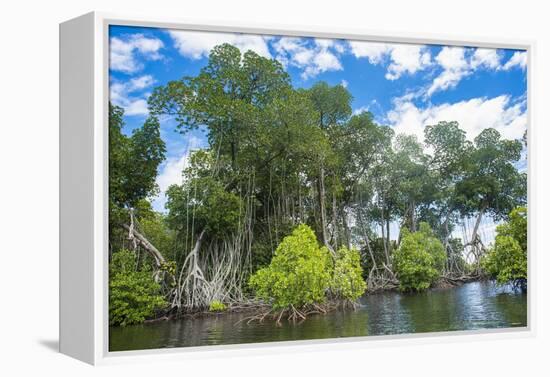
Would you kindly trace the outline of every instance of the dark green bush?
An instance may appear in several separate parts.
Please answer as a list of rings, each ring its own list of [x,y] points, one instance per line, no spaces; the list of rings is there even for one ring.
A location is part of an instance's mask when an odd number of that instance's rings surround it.
[[[309,304],[322,303],[326,301],[329,292],[335,297],[343,300],[354,301],[363,294],[366,288],[366,284],[363,279],[359,252],[354,249],[340,248],[333,259],[326,248],[320,246],[312,229],[306,225],[300,225],[280,243],[271,262],[268,266],[257,271],[250,279],[249,284],[259,298],[271,303],[274,309],[283,309],[291,307],[299,308]]]
[[[160,293],[160,285],[154,281],[151,273],[148,269],[136,270],[136,258],[133,252],[126,250],[121,250],[113,254],[112,260],[110,264],[109,279],[109,323],[112,325],[119,325],[123,326],[133,324],[141,323],[146,319],[154,315],[155,311],[164,308],[167,304],[164,298]]]
[[[227,310],[227,306],[222,302],[218,300],[215,300],[211,302],[209,306],[209,311],[212,312],[222,312],[226,310]]]
[[[395,271],[399,280],[400,289],[404,291],[409,290],[421,291],[427,289],[441,274],[444,268],[446,257],[443,244],[435,236],[433,232],[427,223],[421,222],[417,232],[410,232],[406,229],[403,229],[403,236],[399,247],[393,255],[393,260]]]
[[[519,207],[511,211],[508,222],[502,224],[497,227],[497,234],[494,245],[482,261],[482,266],[485,272],[490,276],[496,279],[497,283],[502,284],[510,283],[523,284],[527,281],[527,209],[524,207]]]
[[[331,262],[329,253],[327,249],[319,246],[314,233],[308,225],[300,225],[289,236],[285,237],[276,250],[270,265],[257,271],[250,279],[249,284],[255,291],[258,297],[270,302],[274,309],[284,309],[292,306],[301,307],[307,304],[320,303],[324,302],[331,283]]]
[[[332,276],[331,291],[338,297],[346,300],[353,301],[357,300],[365,291],[367,287],[362,275],[363,272],[360,261],[360,253],[355,249],[349,249],[345,247],[341,247],[336,254]]]

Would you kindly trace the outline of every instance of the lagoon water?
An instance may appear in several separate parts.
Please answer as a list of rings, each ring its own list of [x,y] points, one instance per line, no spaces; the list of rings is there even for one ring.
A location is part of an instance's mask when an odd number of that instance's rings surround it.
[[[382,335],[421,333],[445,331],[521,327],[527,326],[527,294],[507,287],[500,287],[491,282],[471,282],[455,288],[437,289],[421,293],[405,294],[394,292],[385,292],[362,297],[360,301],[361,305],[355,310],[337,310],[324,315],[314,315],[301,322],[282,321],[282,326],[277,326],[274,320],[266,320],[262,323],[239,321],[250,314],[238,313],[228,313],[191,319],[190,318],[123,327],[111,327],[109,334],[109,351],[115,351],[194,346],[249,343]]]

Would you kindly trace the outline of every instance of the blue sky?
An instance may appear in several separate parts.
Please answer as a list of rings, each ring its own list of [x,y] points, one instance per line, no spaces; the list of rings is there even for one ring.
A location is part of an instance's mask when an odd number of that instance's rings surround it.
[[[526,53],[520,50],[486,49],[477,48],[383,43],[222,33],[199,32],[123,26],[110,26],[110,83],[111,101],[125,109],[125,132],[130,134],[133,129],[142,125],[147,115],[147,98],[154,87],[185,76],[196,75],[207,62],[208,53],[216,45],[229,42],[244,51],[251,49],[263,56],[279,60],[289,72],[294,86],[308,88],[321,79],[333,85],[342,84],[352,93],[354,112],[371,111],[379,123],[392,127],[398,132],[417,135],[422,141],[423,128],[440,120],[457,120],[471,140],[483,129],[489,127],[497,128],[505,138],[520,138],[527,126],[526,99]],[[205,131],[198,130],[184,135],[175,132],[175,124],[171,118],[162,118],[161,123],[161,135],[167,146],[167,160],[161,165],[157,182],[162,192],[152,203],[157,210],[164,210],[164,191],[171,184],[181,182],[181,170],[185,166],[189,151],[207,146]]]

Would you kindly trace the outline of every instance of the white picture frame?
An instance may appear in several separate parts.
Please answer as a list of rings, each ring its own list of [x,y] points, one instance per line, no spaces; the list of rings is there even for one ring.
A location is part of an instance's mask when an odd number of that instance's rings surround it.
[[[536,331],[534,293],[537,288],[529,284],[527,317],[529,325],[525,328],[442,332],[427,334],[414,334],[233,345],[112,352],[108,351],[108,236],[107,231],[108,199],[108,100],[109,96],[108,51],[109,46],[108,31],[110,25],[125,25],[192,30],[351,39],[356,40],[522,49],[527,50],[527,100],[529,155],[534,156],[536,132],[532,123],[533,106],[532,95],[534,41],[475,38],[460,38],[412,33],[398,33],[357,30],[325,30],[303,26],[245,24],[224,22],[207,23],[185,20],[133,16],[93,12],[60,24],[60,352],[91,364],[105,364],[140,360],[218,357],[317,350],[344,349],[352,347],[375,347],[397,344],[467,341],[478,339],[502,339],[534,336]],[[536,281],[534,265],[536,258],[531,242],[536,199],[532,180],[534,168],[533,159],[528,159],[529,184],[528,201],[530,205],[528,265],[529,282]]]

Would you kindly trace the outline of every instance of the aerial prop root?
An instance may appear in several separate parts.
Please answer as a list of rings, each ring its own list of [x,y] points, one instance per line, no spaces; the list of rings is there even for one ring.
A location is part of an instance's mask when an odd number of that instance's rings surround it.
[[[326,314],[331,310],[336,309],[341,302],[327,302],[329,303],[317,304],[319,303],[308,304],[298,308],[295,305],[291,304],[287,307],[279,310],[268,307],[268,309],[257,312],[253,315],[244,318],[237,322],[237,324],[244,322],[248,324],[257,321],[261,323],[267,318],[273,319],[279,327],[280,325],[281,327],[283,319],[294,322],[298,321],[300,322],[305,320],[309,316],[315,314]],[[349,304],[355,309],[355,304],[350,302]],[[341,303],[344,305],[348,305],[347,303]]]

